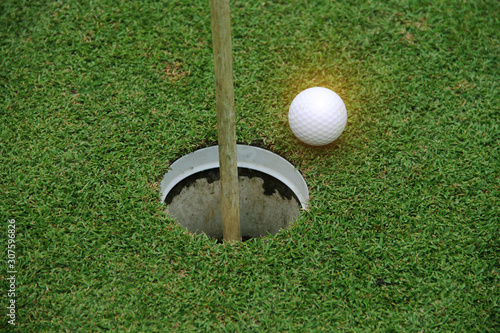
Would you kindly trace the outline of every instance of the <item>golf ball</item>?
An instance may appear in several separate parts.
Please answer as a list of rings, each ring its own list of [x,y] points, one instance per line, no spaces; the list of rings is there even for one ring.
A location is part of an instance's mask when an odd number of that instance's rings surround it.
[[[301,141],[312,146],[320,146],[328,144],[337,139],[342,133],[345,128],[347,120],[347,113],[346,108],[342,100],[336,93],[329,89],[321,87],[315,87],[304,90],[297,95],[290,105],[288,117],[290,127],[295,136]]]

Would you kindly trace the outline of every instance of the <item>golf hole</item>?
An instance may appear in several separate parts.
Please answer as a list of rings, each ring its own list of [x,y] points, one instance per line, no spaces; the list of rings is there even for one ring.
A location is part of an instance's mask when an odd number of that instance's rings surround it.
[[[240,200],[240,229],[243,240],[275,234],[288,227],[301,215],[301,210],[307,208],[308,192],[306,183],[300,174],[289,162],[277,155],[266,150],[251,146],[237,145]],[[218,147],[214,146],[196,151],[183,157],[172,164],[161,184],[162,201],[166,204],[165,212],[192,233],[198,234],[202,233],[219,240],[223,239],[220,191],[220,178],[218,156]]]

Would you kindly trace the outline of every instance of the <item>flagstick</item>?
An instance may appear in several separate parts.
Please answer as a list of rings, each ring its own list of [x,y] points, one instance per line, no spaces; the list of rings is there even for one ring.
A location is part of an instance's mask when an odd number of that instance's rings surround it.
[[[239,207],[239,192],[237,162],[234,97],[232,62],[232,56],[229,0],[210,0],[211,8],[214,62],[216,91],[217,124],[218,128],[219,155],[222,211],[223,237],[225,242],[241,241]]]

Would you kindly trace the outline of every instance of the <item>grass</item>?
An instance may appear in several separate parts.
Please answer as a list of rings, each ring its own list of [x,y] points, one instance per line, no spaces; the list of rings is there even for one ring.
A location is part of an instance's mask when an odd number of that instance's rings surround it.
[[[220,244],[202,235],[191,235],[162,213],[158,185],[171,162],[185,154],[217,140],[209,5],[207,1],[45,1],[31,2],[7,0],[0,3],[0,216],[2,223],[0,247],[7,248],[7,220],[16,219],[17,316],[14,328],[2,314],[0,329],[25,332],[114,331],[238,331],[357,332],[426,331],[493,332],[500,330],[499,105],[498,93],[498,1],[231,1],[238,141],[242,143],[258,143],[288,159],[305,175],[311,195],[309,208],[291,228],[276,235],[234,244]],[[296,93],[310,86],[325,86],[337,92],[345,101],[350,119],[344,133],[337,141],[320,149],[299,144],[287,126],[287,109]],[[9,303],[5,255],[0,280],[2,310]]]

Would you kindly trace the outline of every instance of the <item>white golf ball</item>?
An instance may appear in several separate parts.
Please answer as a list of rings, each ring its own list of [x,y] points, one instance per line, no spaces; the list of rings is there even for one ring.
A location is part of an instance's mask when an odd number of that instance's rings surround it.
[[[336,93],[329,89],[321,87],[314,87],[305,90],[298,94],[290,105],[288,117],[291,130],[300,141],[313,146],[320,146],[328,144],[337,139],[342,133],[345,128],[347,120],[347,113],[346,108],[342,100]]]

